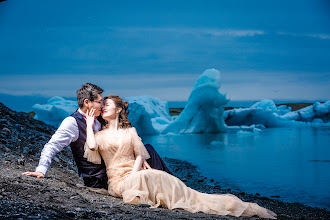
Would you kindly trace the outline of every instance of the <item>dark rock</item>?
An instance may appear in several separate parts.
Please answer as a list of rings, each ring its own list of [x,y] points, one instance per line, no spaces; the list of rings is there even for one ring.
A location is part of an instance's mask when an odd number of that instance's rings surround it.
[[[146,207],[144,208],[148,207],[149,209],[150,205],[146,204],[140,204],[137,206],[142,207]]]
[[[46,139],[43,135],[38,137],[37,136],[36,141],[46,141]]]
[[[25,166],[25,164],[26,160],[24,159],[18,159],[17,162],[19,165]]]
[[[12,131],[5,127],[1,130],[4,132],[8,134],[12,133],[10,132]]]
[[[85,211],[83,209],[78,207],[79,208],[74,209],[78,212],[80,212]]]
[[[76,213],[71,211],[69,211],[65,212],[66,215],[73,218],[74,217],[76,216]]]

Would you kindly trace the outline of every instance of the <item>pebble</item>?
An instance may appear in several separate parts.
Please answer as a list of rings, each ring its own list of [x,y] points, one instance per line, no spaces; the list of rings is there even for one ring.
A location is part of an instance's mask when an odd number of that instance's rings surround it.
[[[69,211],[65,212],[66,215],[73,218],[74,217],[76,216],[76,213],[71,211]]]
[[[9,134],[11,133],[11,129],[10,131],[9,129],[5,127],[1,130]]]
[[[150,207],[150,205],[146,204],[140,204],[137,206],[142,207]]]
[[[26,163],[25,159],[18,159],[17,162],[19,165],[25,166],[25,161]]]
[[[79,208],[74,209],[78,212],[85,211],[83,209],[78,207]]]
[[[72,196],[68,199],[78,199],[79,197],[79,195],[74,195],[76,196]]]
[[[23,154],[28,154],[29,150],[29,148],[27,147],[23,147]]]
[[[58,157],[56,156],[52,159],[56,162],[59,162],[60,161]]]

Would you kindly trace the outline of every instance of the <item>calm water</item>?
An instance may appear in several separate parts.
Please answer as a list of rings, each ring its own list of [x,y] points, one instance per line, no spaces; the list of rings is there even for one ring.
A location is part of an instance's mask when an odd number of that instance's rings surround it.
[[[224,134],[199,134],[167,135],[147,136],[143,137],[143,142],[152,144],[161,156],[189,161],[200,168],[202,174],[219,182],[222,186],[234,189],[238,188],[243,191],[250,193],[259,193],[263,196],[269,197],[276,195],[280,196],[281,200],[289,202],[298,202],[313,206],[325,208],[330,211],[330,127],[326,128],[274,128],[264,129],[260,134],[248,133],[241,133],[234,130],[230,130]]]

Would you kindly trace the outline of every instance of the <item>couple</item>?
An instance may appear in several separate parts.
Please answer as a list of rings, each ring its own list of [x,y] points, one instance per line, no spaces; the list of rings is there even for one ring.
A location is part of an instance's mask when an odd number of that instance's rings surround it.
[[[108,189],[109,194],[123,198],[124,203],[137,204],[148,204],[153,207],[164,206],[170,209],[182,209],[192,212],[202,212],[221,215],[244,216],[250,216],[257,215],[263,218],[275,218],[276,214],[254,203],[244,202],[235,196],[228,194],[221,195],[200,193],[188,187],[177,178],[171,175],[163,162],[151,145],[143,145],[135,129],[128,120],[128,103],[116,96],[106,96],[103,101],[101,94],[103,90],[93,84],[85,84],[77,93],[79,108],[72,116],[65,119],[50,141],[44,148],[36,172],[27,172],[23,175],[43,177],[50,163],[52,157],[64,147],[67,142],[71,143],[71,148],[77,164],[79,173],[83,178],[86,186]],[[94,118],[101,113],[101,107],[103,107],[102,116],[106,123],[100,132],[100,123]],[[85,96],[82,101],[82,93],[91,95],[96,92],[96,96]],[[74,130],[64,123],[69,124],[69,119]]]

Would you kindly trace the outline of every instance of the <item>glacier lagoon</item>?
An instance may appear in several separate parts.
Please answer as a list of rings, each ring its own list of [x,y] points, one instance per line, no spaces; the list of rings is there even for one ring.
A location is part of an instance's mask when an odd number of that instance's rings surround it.
[[[249,193],[259,193],[263,196],[278,196],[285,201],[294,201],[329,209],[329,197],[330,193],[327,185],[330,181],[328,169],[330,164],[329,159],[330,100],[323,103],[316,102],[312,105],[296,111],[291,112],[291,107],[282,106],[276,107],[274,100],[262,100],[254,104],[249,108],[241,108],[223,111],[223,107],[229,102],[224,94],[219,93],[220,84],[220,72],[214,69],[208,69],[198,78],[186,103],[180,103],[186,108],[177,116],[170,116],[167,102],[149,96],[131,97],[124,98],[130,103],[130,120],[143,138],[144,143],[152,143],[161,156],[186,160],[199,167],[204,175],[214,179],[219,182],[222,186],[234,189],[238,188]],[[66,99],[62,97],[53,97],[47,101],[47,104],[36,104],[32,107],[38,119],[58,127],[62,120],[78,108],[76,101]]]
[[[209,134],[172,134],[148,136],[142,136],[143,142],[152,144],[161,156],[178,159],[185,160],[199,167],[202,174],[217,181],[224,188],[238,189],[247,193],[259,193],[263,196],[269,197],[274,196],[280,196],[280,200],[288,202],[297,202],[316,207],[325,208],[330,211],[330,157],[330,127],[283,127],[281,128],[270,128],[264,129],[260,132],[253,132],[229,129],[227,133]]]

